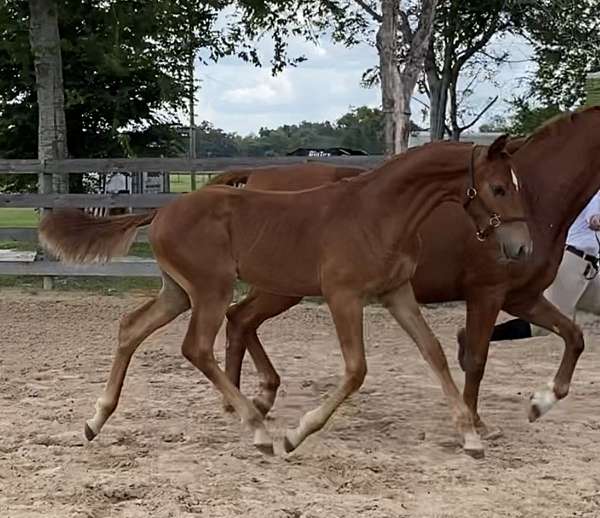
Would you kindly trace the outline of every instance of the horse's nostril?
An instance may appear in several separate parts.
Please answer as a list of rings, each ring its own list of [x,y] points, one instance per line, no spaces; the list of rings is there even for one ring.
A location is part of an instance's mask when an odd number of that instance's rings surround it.
[[[518,259],[519,258],[523,258],[528,256],[531,254],[532,248],[529,244],[524,244],[519,247],[517,254]]]

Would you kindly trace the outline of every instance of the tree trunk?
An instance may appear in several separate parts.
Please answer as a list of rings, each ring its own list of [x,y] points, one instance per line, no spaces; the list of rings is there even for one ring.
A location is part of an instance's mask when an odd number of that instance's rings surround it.
[[[62,159],[67,158],[67,143],[62,70],[62,63],[60,41],[58,26],[57,8],[55,0],[29,0],[30,14],[30,42],[35,68],[39,120],[38,125],[38,157],[39,161]],[[40,183],[40,189],[46,192],[52,188],[54,192],[63,193],[68,192],[68,174],[54,174],[51,180],[44,178]]]
[[[395,118],[396,123],[395,148],[396,153],[405,151],[408,147],[410,132],[411,100],[418,79],[423,69],[432,36],[435,13],[437,5],[437,0],[422,0],[417,29],[412,33],[406,13],[400,12],[401,20],[401,28],[404,42],[409,45],[404,59],[398,65],[395,70],[396,75]]]
[[[425,70],[428,88],[429,92],[430,106],[429,116],[430,120],[430,137],[431,141],[443,140],[446,133],[446,112],[448,100],[448,80],[447,63],[442,64],[444,65],[441,72],[438,69],[435,60],[433,42],[431,42],[425,62]]]
[[[399,85],[395,99],[396,102],[394,115],[396,131],[395,136],[395,152],[400,153],[406,151],[408,147],[410,135],[411,115],[411,110],[410,105],[413,93],[417,80],[415,75],[414,79],[410,77],[406,78],[409,82],[405,84],[402,80],[398,81]]]
[[[447,89],[442,87],[441,86],[441,82],[433,88],[430,87],[430,92],[431,96],[430,101],[430,135],[431,141],[443,140],[445,136],[445,130],[447,98]]]
[[[395,153],[395,92],[397,88],[396,81],[397,24],[397,0],[382,0],[382,20],[377,35],[377,44],[380,60],[380,76],[382,95],[382,109],[384,121],[384,156],[389,157]]]
[[[451,125],[451,139],[455,141],[459,141],[463,128],[460,127],[458,120],[458,108],[457,89],[459,70],[457,66],[452,74],[449,86],[450,108],[449,116]]]

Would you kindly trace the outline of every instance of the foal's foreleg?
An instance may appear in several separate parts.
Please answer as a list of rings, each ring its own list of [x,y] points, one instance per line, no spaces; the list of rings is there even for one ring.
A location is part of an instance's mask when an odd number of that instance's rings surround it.
[[[476,431],[472,415],[462,398],[449,370],[446,357],[441,346],[424,319],[414,296],[412,286],[407,282],[399,288],[382,297],[382,301],[392,315],[415,342],[423,356],[441,383],[442,389],[448,400],[454,421],[462,440],[464,451],[473,457],[482,457],[484,453],[483,446]]]
[[[491,333],[502,304],[503,298],[488,292],[482,292],[476,297],[467,298],[467,322],[466,329],[461,329],[457,336],[459,347],[459,360],[462,368],[465,372],[465,382],[463,397],[473,416],[477,427],[486,429],[478,414],[478,401],[480,384],[483,377],[487,360]]]
[[[565,397],[568,393],[575,368],[580,355],[584,349],[584,339],[581,329],[568,317],[563,314],[542,295],[534,305],[524,309],[507,308],[508,312],[517,317],[528,321],[533,324],[548,330],[560,336],[565,341],[565,348],[559,368],[553,380],[549,382],[547,387],[535,392],[531,397],[528,415],[530,421],[534,421],[551,409],[557,401]]]
[[[171,321],[190,307],[188,295],[167,275],[163,273],[163,286],[158,296],[122,318],[120,324],[118,340],[118,347],[115,353],[108,381],[102,394],[96,402],[96,411],[94,417],[85,424],[85,434],[87,439],[91,441],[100,431],[102,427],[117,407],[124,379],[133,354],[139,345],[153,332]]]
[[[244,300],[230,307],[227,312],[227,327],[226,372],[230,380],[239,388],[243,357],[247,347],[261,379],[259,383],[259,394],[252,400],[262,414],[266,415],[273,406],[280,383],[279,375],[272,364],[257,335],[257,329],[263,322],[280,314],[298,303],[301,297],[288,297],[269,294],[252,288]],[[225,408],[228,412],[234,409],[226,402]]]
[[[286,432],[284,440],[284,446],[287,452],[292,451],[300,445],[304,439],[322,428],[334,412],[345,399],[362,385],[366,372],[366,364],[364,348],[362,319],[363,301],[353,294],[337,294],[327,298],[338,336],[345,364],[345,372],[341,383],[327,398],[319,407],[303,415],[297,427]]]
[[[191,294],[192,304],[192,314],[186,336],[182,348],[183,355],[196,367],[203,372],[233,407],[240,417],[243,423],[249,426],[254,434],[254,445],[264,453],[273,454],[273,447],[272,440],[263,423],[263,417],[250,401],[241,394],[219,366],[214,356],[214,341],[222,322],[230,296],[224,286],[210,286],[205,281],[202,285],[202,291]]]

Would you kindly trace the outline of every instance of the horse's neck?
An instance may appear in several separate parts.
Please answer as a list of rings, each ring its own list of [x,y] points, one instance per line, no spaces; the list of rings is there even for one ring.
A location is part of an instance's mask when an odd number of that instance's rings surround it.
[[[356,183],[364,184],[359,191],[360,206],[367,207],[375,222],[381,222],[388,219],[396,222],[391,226],[409,237],[416,233],[419,227],[437,206],[444,201],[452,201],[459,202],[462,198],[465,181],[467,177],[468,157],[463,160],[438,160],[427,164],[422,161],[408,159],[403,163],[389,164],[388,168],[382,168],[368,175],[361,176]],[[462,159],[465,151],[457,155]],[[394,170],[400,166],[403,170]]]
[[[570,140],[571,145],[565,146],[559,154],[548,152],[548,158],[531,166],[531,173],[527,176],[526,195],[534,228],[543,250],[558,243],[562,246],[567,230],[592,197],[600,188],[600,135],[594,143],[591,139]],[[548,160],[548,166],[543,164]]]

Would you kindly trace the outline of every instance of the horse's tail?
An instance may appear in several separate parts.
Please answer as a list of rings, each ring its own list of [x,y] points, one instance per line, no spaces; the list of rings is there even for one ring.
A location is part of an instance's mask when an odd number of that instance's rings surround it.
[[[220,174],[210,179],[205,185],[224,185],[235,186],[246,185],[247,182],[251,173],[251,170],[243,171],[228,171]]]
[[[56,257],[67,262],[76,263],[103,262],[107,261],[113,257],[126,255],[136,235],[138,227],[150,224],[156,215],[157,211],[141,214],[133,214],[104,217],[94,217],[82,211],[75,209],[54,210],[42,219],[39,228],[39,239],[41,244]]]

